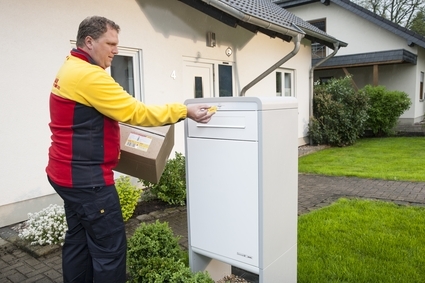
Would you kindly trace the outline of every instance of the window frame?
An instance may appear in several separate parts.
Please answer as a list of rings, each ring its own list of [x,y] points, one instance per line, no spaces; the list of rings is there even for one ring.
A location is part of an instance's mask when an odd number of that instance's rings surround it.
[[[296,97],[295,88],[295,70],[291,69],[281,68],[279,68],[275,70],[275,82],[276,86],[275,90],[276,96],[284,97]],[[286,94],[286,79],[285,79],[287,74],[290,74],[290,95],[288,96]],[[281,88],[281,92],[278,92],[278,86],[279,84]],[[279,75],[277,74],[281,74],[280,76],[281,82],[278,82],[278,79]]]
[[[118,47],[118,54],[114,56],[123,56],[132,58],[133,62],[133,75],[134,93],[134,97],[140,101],[144,101],[144,95],[142,85],[143,87],[143,83],[142,60],[142,50],[140,49],[131,48],[123,47]],[[105,70],[111,75],[111,72],[110,67]]]

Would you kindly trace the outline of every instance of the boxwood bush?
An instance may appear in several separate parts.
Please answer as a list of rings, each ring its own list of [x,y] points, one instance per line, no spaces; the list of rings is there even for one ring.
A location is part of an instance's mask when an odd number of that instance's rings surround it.
[[[143,223],[141,225],[130,238],[128,242],[127,259],[130,277],[130,282],[155,283],[163,283],[167,282],[178,283],[215,283],[207,273],[200,272],[196,273],[192,273],[190,269],[185,263],[185,254],[178,243],[179,238],[174,235],[167,222],[162,223],[157,220],[156,222],[151,224]]]
[[[358,92],[352,87],[351,78],[348,76],[341,79],[332,79],[325,84],[318,84],[314,86],[313,109],[313,115],[310,119],[308,134],[315,144],[327,144],[335,146],[341,146],[352,145],[364,132],[368,115],[368,96],[363,92]]]
[[[372,131],[373,135],[378,136],[388,136],[394,134],[394,129],[401,114],[411,106],[411,100],[405,92],[397,91],[389,91],[383,86],[376,86],[366,85],[361,91],[365,93],[369,98],[368,118],[366,122],[366,129]]]

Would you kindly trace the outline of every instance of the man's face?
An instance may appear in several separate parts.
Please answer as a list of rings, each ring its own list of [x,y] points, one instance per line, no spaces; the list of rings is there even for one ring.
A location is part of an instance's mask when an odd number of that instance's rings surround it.
[[[98,65],[105,69],[111,66],[112,60],[114,55],[118,54],[118,48],[117,48],[119,40],[118,39],[118,32],[115,30],[108,27],[107,31],[100,37],[96,40],[91,39],[90,42],[92,48],[91,48],[89,53],[91,57],[95,60]]]

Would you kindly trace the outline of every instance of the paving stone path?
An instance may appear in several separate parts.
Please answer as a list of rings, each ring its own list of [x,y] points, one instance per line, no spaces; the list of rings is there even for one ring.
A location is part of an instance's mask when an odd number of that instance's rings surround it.
[[[425,206],[425,182],[417,182],[387,181],[371,179],[363,179],[351,177],[333,177],[317,175],[299,174],[298,187],[298,210],[300,215],[327,205],[342,197],[348,197],[365,198],[392,201],[401,205],[408,205]],[[10,227],[2,227],[0,231],[0,283],[62,283],[60,248],[46,255],[34,253],[30,250],[26,251],[14,245],[17,235]],[[175,234],[181,236],[180,244],[187,249],[187,214],[186,209],[170,210],[164,213],[157,213],[154,218],[163,221],[167,221]],[[151,218],[142,221],[149,222],[155,221]],[[47,253],[44,249],[41,253]]]

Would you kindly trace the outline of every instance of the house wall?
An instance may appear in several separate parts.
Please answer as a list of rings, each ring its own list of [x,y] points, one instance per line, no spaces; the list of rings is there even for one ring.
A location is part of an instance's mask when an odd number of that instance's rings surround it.
[[[425,99],[419,100],[420,94],[420,78],[421,72],[425,73],[425,49],[423,48],[418,48],[418,58],[419,58],[417,63],[415,72],[413,75],[414,78],[416,78],[416,81],[414,93],[415,107],[414,105],[415,111],[415,117],[417,117],[414,122],[420,122],[424,120],[425,118]],[[425,82],[424,80],[423,93],[423,97],[425,97]]]
[[[292,51],[294,45],[278,39],[273,39],[261,34],[254,34],[241,28],[231,28],[209,17],[178,1],[134,0],[115,1],[111,0],[73,1],[21,0],[13,1],[0,0],[0,6],[2,11],[0,36],[4,39],[0,45],[2,73],[3,78],[0,82],[0,114],[1,156],[0,175],[2,180],[0,204],[0,227],[25,220],[29,212],[39,211],[51,203],[63,203],[47,182],[45,170],[50,139],[48,105],[49,92],[57,71],[69,53],[80,22],[86,17],[92,15],[102,15],[115,21],[121,28],[119,46],[137,48],[142,50],[143,101],[149,104],[160,104],[172,102],[183,102],[192,96],[183,92],[183,57],[233,63],[236,93],[265,70]],[[300,144],[304,143],[308,119],[308,70],[311,63],[309,41],[305,41],[296,57],[285,63],[283,67],[295,70],[296,82],[295,87],[300,106],[298,123]],[[246,96],[275,96],[275,82],[272,74],[246,92]],[[176,128],[175,150],[183,153],[184,145],[182,122]],[[206,31],[215,31],[218,45],[214,48],[206,47]],[[228,58],[224,51],[229,46],[233,48],[233,55]],[[176,79],[169,76],[174,70]]]
[[[384,85],[387,89],[402,91],[407,93],[412,102],[412,106],[401,115],[399,121],[402,124],[410,124],[422,121],[424,118],[424,101],[419,101],[419,81],[420,71],[424,69],[425,55],[425,50],[417,46],[408,47],[406,40],[383,28],[335,4],[331,3],[328,7],[319,2],[287,9],[287,10],[307,21],[326,18],[326,32],[342,41],[347,42],[348,46],[339,50],[336,56],[391,50],[404,49],[414,54],[418,55],[417,65],[409,64],[401,64],[379,65],[379,84]],[[368,84],[373,84],[373,70],[371,65],[366,67],[355,67],[347,68],[357,86],[361,88]],[[319,70],[315,71],[314,78],[315,81],[322,77],[343,77],[345,74],[342,69],[334,70]]]

